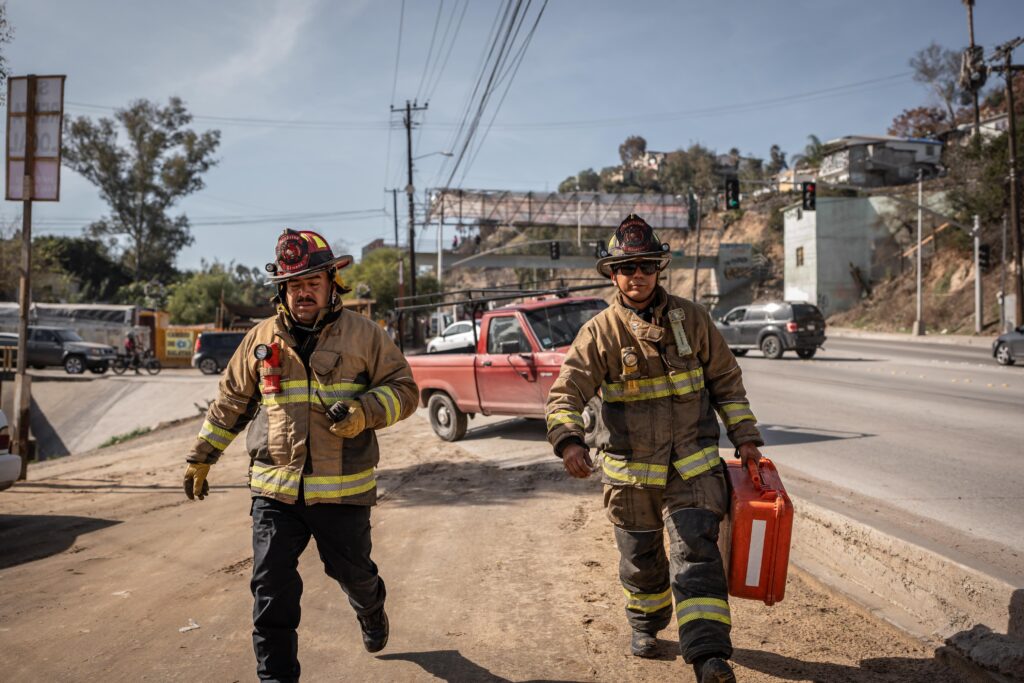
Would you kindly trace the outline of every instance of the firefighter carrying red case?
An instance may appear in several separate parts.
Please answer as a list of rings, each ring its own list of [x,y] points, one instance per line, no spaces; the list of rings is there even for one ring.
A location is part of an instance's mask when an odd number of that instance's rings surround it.
[[[729,594],[735,597],[762,601],[769,606],[783,599],[787,575],[794,509],[773,463],[767,458],[763,458],[756,464],[749,462],[747,468],[743,468],[740,460],[724,459],[727,467],[731,496],[730,513],[722,523],[719,542],[727,572]]]

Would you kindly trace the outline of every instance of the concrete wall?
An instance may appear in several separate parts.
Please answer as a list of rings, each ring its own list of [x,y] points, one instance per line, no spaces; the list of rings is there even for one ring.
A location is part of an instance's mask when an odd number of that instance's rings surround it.
[[[897,227],[897,210],[892,200],[884,197],[862,198],[819,197],[816,211],[808,212],[793,208],[786,211],[784,217],[784,266],[785,298],[790,301],[805,300],[816,304],[827,315],[849,309],[860,300],[861,291],[851,272],[851,265],[859,268],[863,277],[874,283],[892,274],[899,268],[899,246],[892,236]],[[804,265],[797,266],[796,252],[802,246],[804,253]]]

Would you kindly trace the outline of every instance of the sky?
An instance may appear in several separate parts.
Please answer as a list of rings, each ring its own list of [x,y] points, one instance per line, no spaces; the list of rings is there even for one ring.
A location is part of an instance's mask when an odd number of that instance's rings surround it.
[[[413,139],[417,200],[448,177],[441,171],[469,97],[501,3],[494,0],[186,0],[6,0],[15,39],[3,48],[11,74],[66,74],[66,116],[102,117],[140,97],[165,103],[169,96],[181,96],[194,117],[195,130],[220,129],[219,163],[205,177],[206,188],[178,204],[193,223],[194,244],[177,255],[178,268],[198,268],[202,260],[261,266],[272,258],[277,235],[285,227],[315,229],[355,253],[374,238],[394,239],[391,188],[406,187],[406,132],[390,109],[415,98],[429,108],[417,115]],[[642,135],[652,150],[669,151],[695,144],[766,158],[773,143],[791,155],[802,151],[810,133],[826,140],[849,134],[882,134],[902,109],[936,103],[925,87],[912,81],[909,58],[933,41],[956,50],[968,44],[966,12],[961,0],[688,0],[635,2],[550,0],[500,107],[495,96],[478,134],[479,152],[461,166],[451,185],[465,188],[552,191],[569,175],[618,163],[618,145],[629,135]],[[95,187],[64,167],[60,202],[34,204],[34,234],[75,235],[108,212]],[[1024,1],[978,0],[975,10],[975,40],[989,49],[1024,32]],[[4,225],[20,222],[21,202],[6,202],[0,213]],[[419,249],[433,250],[437,228],[430,225],[416,242]],[[405,195],[399,194],[398,218],[405,233]],[[535,17],[544,0],[533,0],[529,16]],[[298,214],[329,214],[296,222]]]

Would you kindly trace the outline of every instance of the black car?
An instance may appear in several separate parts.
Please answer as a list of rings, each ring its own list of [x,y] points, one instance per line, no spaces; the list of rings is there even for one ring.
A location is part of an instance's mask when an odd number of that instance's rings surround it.
[[[993,356],[1000,365],[1013,365],[1019,359],[1024,358],[1024,324],[1013,330],[999,336],[993,343]]]
[[[771,302],[735,307],[715,323],[717,327],[734,353],[739,356],[744,355],[751,349],[760,349],[768,359],[779,359],[786,350],[795,350],[799,357],[805,359],[812,358],[825,341],[825,320],[820,310],[814,304],[795,302]]]
[[[96,374],[101,374],[106,372],[116,357],[116,350],[109,345],[84,341],[72,328],[54,327],[30,326],[29,331],[27,364],[37,370],[49,366],[63,366],[68,374],[81,374],[87,369]],[[3,333],[0,337],[0,345],[17,347],[17,334]]]
[[[222,371],[245,336],[245,332],[201,332],[197,337],[191,364],[205,374],[215,374]]]

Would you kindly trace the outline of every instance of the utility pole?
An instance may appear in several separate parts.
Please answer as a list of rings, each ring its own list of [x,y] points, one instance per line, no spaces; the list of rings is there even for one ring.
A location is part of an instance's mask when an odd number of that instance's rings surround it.
[[[920,336],[925,335],[925,324],[923,320],[922,279],[922,232],[923,214],[922,210],[923,192],[923,170],[918,170],[918,178],[917,243],[916,266],[916,317],[913,328],[913,335]]]
[[[404,111],[403,120],[407,135],[407,181],[406,192],[408,200],[408,232],[410,263],[410,294],[412,298],[416,296],[415,230],[414,184],[413,179],[413,158],[412,135],[413,122],[412,117],[413,113],[427,110],[428,103],[421,106],[407,100],[404,109],[391,106],[391,113]]]
[[[393,211],[394,233],[395,248],[398,256],[398,296],[403,297],[405,293],[404,290],[404,266],[399,243],[399,232],[397,210],[397,189],[392,189],[391,192],[393,196]]]
[[[962,0],[967,9],[970,46],[969,48],[973,54],[975,48],[975,42],[973,18],[973,8],[976,0]],[[976,137],[980,135],[980,114],[978,93],[978,89],[973,89],[972,95],[973,103],[974,130],[973,135]]]
[[[693,272],[693,283],[691,300],[697,303],[698,291],[698,279],[700,255],[701,212],[701,198],[699,194],[694,194],[697,206],[696,217],[696,241]]]
[[[1004,333],[1009,331],[1006,321],[1006,309],[1005,305],[1007,265],[1007,221],[1004,215],[1002,223],[1002,227],[1000,259],[1000,291],[999,295],[1000,325],[999,332]]]
[[[1017,145],[1016,116],[1013,83],[1014,72],[1024,72],[1024,66],[1016,66],[1012,64],[1012,54],[1014,49],[1024,43],[1024,37],[1018,37],[996,48],[993,59],[1004,59],[1004,65],[992,65],[992,70],[1004,71],[1008,117],[1009,211],[1010,230],[1013,241],[1014,279],[1014,325],[1021,325],[1024,321],[1024,271],[1022,271],[1021,245],[1020,198],[1020,184],[1017,168],[1016,149]]]
[[[975,334],[981,334],[983,323],[983,305],[982,276],[980,265],[980,240],[981,234],[980,217],[974,214],[973,234],[974,258],[975,292]]]
[[[35,143],[35,116],[37,83],[34,74],[27,77],[24,158],[24,175],[22,181],[23,217],[22,224],[22,247],[19,298],[19,318],[14,412],[15,416],[15,439],[21,462],[20,480],[26,478],[29,453],[29,442],[31,395],[31,378],[27,375],[28,339],[28,323],[31,301],[32,200],[34,192],[34,182],[31,174],[34,167]]]

